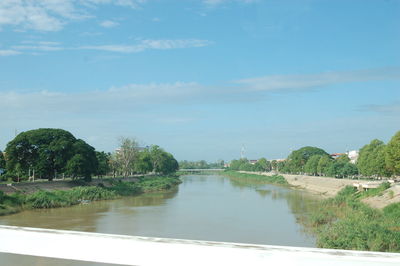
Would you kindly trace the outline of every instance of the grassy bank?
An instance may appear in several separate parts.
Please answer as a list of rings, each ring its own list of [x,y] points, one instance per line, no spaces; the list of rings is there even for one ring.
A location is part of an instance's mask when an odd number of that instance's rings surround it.
[[[220,172],[220,174],[228,177],[242,181],[247,181],[254,182],[254,181],[258,182],[275,184],[284,185],[288,185],[288,183],[284,177],[279,175],[274,175],[270,176],[260,175],[254,174],[242,173],[235,171],[222,171],[224,172]]]
[[[10,195],[5,194],[0,191],[0,215],[5,215],[15,213],[25,209],[66,207],[78,204],[85,201],[92,201],[114,199],[124,196],[131,196],[143,193],[168,190],[178,185],[181,181],[175,177],[142,177],[136,182],[111,181],[106,187],[103,183],[97,186],[81,186],[73,188],[69,190],[61,190],[47,191],[43,190],[30,194],[15,193]]]
[[[396,252],[400,252],[400,203],[396,203],[389,205],[382,210],[374,209],[361,202],[360,199],[371,196],[377,195],[387,188],[387,184],[383,184],[378,189],[371,189],[367,192],[360,192],[349,186],[340,191],[334,198],[324,200],[317,204],[316,208],[310,211],[310,215],[306,219],[306,223],[317,236],[317,243],[318,247],[325,248],[360,250]]]

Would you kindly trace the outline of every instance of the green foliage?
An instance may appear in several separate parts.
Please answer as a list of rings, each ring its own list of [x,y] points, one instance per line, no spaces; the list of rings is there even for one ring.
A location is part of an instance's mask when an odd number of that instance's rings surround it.
[[[304,167],[309,159],[313,156],[316,155],[324,156],[329,154],[324,151],[325,150],[320,149],[320,148],[307,146],[294,151],[290,154],[287,160],[287,162],[283,170],[284,171],[290,173],[300,173],[305,171]]]
[[[304,167],[304,171],[308,174],[313,175],[317,175],[318,173],[318,166],[320,159],[321,161],[322,155],[312,155],[307,162]]]
[[[181,183],[180,179],[179,179],[175,177],[145,177],[139,182],[139,186],[142,192],[154,192],[159,191],[168,190],[177,185]]]
[[[0,149],[0,169],[5,169],[6,167],[6,163],[4,155],[2,151]]]
[[[145,149],[142,151],[140,151],[137,157],[137,160],[135,164],[135,170],[137,173],[141,173],[144,174],[153,171],[153,167],[151,155],[149,149]]]
[[[100,152],[96,151],[96,157],[98,162],[98,166],[95,173],[98,176],[103,176],[108,174],[111,170],[110,162],[111,158],[111,154],[110,153]]]
[[[357,166],[360,172],[364,176],[390,176],[391,174],[389,170],[387,169],[385,159],[385,155],[386,145],[381,141],[376,139],[370,142],[372,143],[366,145],[360,149],[359,157],[357,161]]]
[[[153,166],[153,171],[160,174],[167,175],[176,172],[179,168],[178,162],[176,160],[170,153],[164,151],[163,149],[156,145],[152,145],[154,146],[151,146],[149,151],[151,159]]]
[[[101,186],[79,186],[66,191],[60,190],[49,191],[41,190],[29,195],[25,195],[20,193],[16,193],[11,195],[7,195],[0,191],[0,215],[4,215],[17,212],[26,208],[49,208],[66,207],[78,204],[83,201],[92,201],[114,199],[123,196],[129,196],[136,195],[140,193],[158,191],[168,190],[176,186],[181,183],[180,179],[175,177],[165,177],[158,176],[154,177],[147,177],[139,179],[137,182],[133,182],[111,181],[111,186],[107,187]]]
[[[354,188],[350,186],[346,187],[333,198],[325,200],[320,202],[318,207],[310,215],[308,219],[309,226],[312,226],[317,234],[317,243],[319,247],[324,248],[349,249],[379,251],[400,252],[400,232],[399,228],[400,212],[400,204],[398,203],[387,206],[383,211],[373,209],[358,200],[363,197],[373,195],[389,186],[384,183],[379,189],[375,189],[375,193],[367,192],[359,192]]]
[[[317,171],[319,175],[327,175],[328,170],[331,164],[333,164],[333,160],[330,156],[326,155],[323,156],[322,155],[318,163],[317,167]]]
[[[244,173],[240,173],[235,171],[225,171],[220,174],[227,176],[231,178],[235,178],[239,179],[244,180],[258,181],[267,183],[283,185],[288,185],[288,183],[284,177],[280,175],[274,175],[270,176],[253,174]]]
[[[94,153],[94,148],[87,144],[82,140],[77,140],[70,132],[60,129],[37,129],[20,133],[11,141],[7,144],[6,151],[7,156],[6,167],[9,172],[19,177],[26,177],[35,170],[36,177],[52,180],[57,174],[64,173],[68,161],[78,153],[85,162],[85,168],[84,175],[87,179],[97,168],[97,160]]]
[[[399,130],[392,138],[387,145],[385,152],[385,160],[387,168],[394,174],[396,175],[400,175],[400,132]]]
[[[223,160],[218,160],[217,162],[213,163],[209,163],[204,160],[196,161],[189,161],[185,160],[179,162],[179,169],[221,169],[223,168],[225,163],[224,162]]]
[[[326,171],[326,175],[339,178],[349,177],[350,176],[354,176],[358,174],[358,170],[356,166],[354,164],[347,162],[344,161],[346,160],[341,160],[337,159],[331,164],[329,166]]]

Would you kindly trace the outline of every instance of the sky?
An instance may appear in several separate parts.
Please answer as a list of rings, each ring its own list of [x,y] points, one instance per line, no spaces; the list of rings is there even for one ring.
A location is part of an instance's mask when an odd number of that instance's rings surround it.
[[[173,154],[179,160],[231,160],[240,157],[243,146],[245,158],[254,159],[264,157],[271,159],[285,158],[291,151],[304,146],[316,146],[332,153],[358,149],[377,138],[387,142],[400,128],[400,0],[200,0],[0,0],[0,150],[4,150],[7,144],[17,133],[38,128],[60,128],[70,131],[75,137],[83,139],[98,150],[112,152],[118,147],[118,137],[133,137],[142,145],[157,144]]]

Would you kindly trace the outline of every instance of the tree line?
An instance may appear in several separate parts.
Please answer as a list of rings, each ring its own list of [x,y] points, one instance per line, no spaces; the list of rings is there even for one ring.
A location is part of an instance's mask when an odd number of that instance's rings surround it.
[[[184,160],[179,162],[179,168],[182,169],[222,169],[224,166],[225,162],[222,160],[218,160],[217,162],[209,163],[208,162],[204,160],[196,161],[190,161]]]
[[[327,152],[320,148],[307,146],[294,151],[285,160],[279,161],[274,160],[270,162],[263,158],[259,160],[255,164],[251,164],[247,159],[233,160],[230,164],[229,169],[233,170],[252,171],[270,171],[274,170],[281,173],[296,174],[305,174],[319,176],[327,176],[340,178],[360,175],[366,177],[388,177],[400,175],[400,130],[391,139],[387,144],[380,140],[375,139],[361,148],[359,152],[359,156],[356,163],[351,163],[346,153],[335,159],[330,156]]]
[[[20,133],[11,141],[7,145],[4,153],[0,151],[0,178],[3,180],[12,179],[16,181],[37,178],[52,180],[59,177],[82,178],[87,181],[90,181],[93,175],[100,176],[108,175],[119,176],[127,176],[135,174],[144,174],[148,173],[161,174],[169,174],[175,172],[178,168],[178,163],[172,155],[158,146],[154,145],[144,148],[140,148],[138,144],[134,139],[124,138],[119,139],[120,148],[114,153],[109,153],[97,151],[83,140],[75,138],[71,133],[65,130],[59,129],[44,128],[32,130]]]

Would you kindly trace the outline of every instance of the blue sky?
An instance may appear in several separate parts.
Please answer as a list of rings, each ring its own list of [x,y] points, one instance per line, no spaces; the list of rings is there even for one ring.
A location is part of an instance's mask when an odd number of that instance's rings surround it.
[[[246,148],[245,155],[250,159],[264,157],[270,159],[286,157],[290,151],[307,145],[320,147],[329,152],[342,152],[347,150],[358,149],[376,137],[387,142],[400,128],[400,1],[396,0],[264,0],[189,0],[183,1],[129,0],[1,0],[0,5],[0,149],[4,149],[15,133],[31,129],[47,127],[67,129],[99,150],[112,151],[118,146],[118,136],[135,137],[142,145],[157,144],[169,151],[179,160],[229,160],[239,157],[242,146]]]

